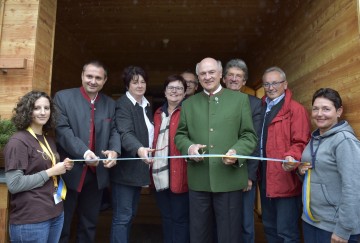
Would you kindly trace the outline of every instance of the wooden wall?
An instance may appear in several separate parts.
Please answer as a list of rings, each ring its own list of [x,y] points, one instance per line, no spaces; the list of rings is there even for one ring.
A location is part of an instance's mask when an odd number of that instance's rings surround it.
[[[360,53],[359,30],[359,0],[323,0],[321,1],[302,1],[300,9],[288,20],[287,27],[283,29],[270,31],[276,31],[276,37],[267,39],[262,47],[256,49],[261,51],[254,52],[254,59],[250,60],[250,65],[256,68],[252,71],[257,75],[255,80],[260,80],[264,70],[269,67],[275,65],[281,67],[286,72],[290,88],[294,94],[294,98],[305,105],[308,110],[310,110],[312,96],[315,91],[322,87],[330,87],[339,91],[344,103],[344,118],[350,122],[358,136],[360,135],[360,102]]]
[[[91,50],[83,49],[80,41],[82,40],[77,40],[70,35],[61,25],[57,24],[56,27],[55,40],[54,57],[54,61],[52,77],[52,95],[58,91],[64,89],[68,88],[81,87],[81,76],[83,65],[89,60],[94,58]]]
[[[9,196],[7,188],[5,184],[0,184],[0,197],[1,195],[0,206],[0,243],[4,243],[8,242],[8,216],[9,200]]]
[[[9,118],[16,103],[20,97],[29,91],[35,89],[50,93],[50,81],[52,66],[52,61],[53,39],[55,23],[56,9],[56,0],[8,0],[6,1],[1,1],[1,12],[0,16],[2,15],[0,26],[1,30],[0,51],[0,68],[2,69],[0,73],[0,101],[0,116],[3,118]],[[25,63],[22,66],[18,64]]]

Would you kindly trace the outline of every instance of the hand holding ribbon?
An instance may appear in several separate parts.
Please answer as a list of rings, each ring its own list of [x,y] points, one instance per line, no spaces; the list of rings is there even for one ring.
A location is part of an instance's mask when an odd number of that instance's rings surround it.
[[[107,151],[102,151],[102,154],[106,156],[108,159],[103,161],[104,167],[109,168],[110,168],[116,165],[116,159],[118,155],[117,152],[110,150],[105,150]]]
[[[193,144],[189,147],[188,152],[189,157],[190,155],[191,160],[193,160],[197,162],[201,161],[205,158],[202,157],[199,157],[200,153],[199,154],[199,150],[204,150],[202,149],[206,148],[206,145],[197,144]],[[191,155],[195,155],[198,157],[191,157]],[[202,155],[203,154],[206,152],[202,151]]]

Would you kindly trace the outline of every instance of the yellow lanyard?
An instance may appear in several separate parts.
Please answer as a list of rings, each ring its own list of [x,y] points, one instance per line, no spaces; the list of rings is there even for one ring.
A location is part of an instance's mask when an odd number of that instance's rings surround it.
[[[56,162],[56,160],[55,156],[52,151],[51,148],[48,143],[45,137],[46,136],[43,136],[46,146],[40,141],[39,141],[31,127],[28,127],[27,130],[38,142],[40,145],[44,153],[50,158],[52,162],[52,166],[55,166]],[[54,184],[55,189],[57,189],[58,185],[57,178],[56,176],[52,176],[52,177]]]

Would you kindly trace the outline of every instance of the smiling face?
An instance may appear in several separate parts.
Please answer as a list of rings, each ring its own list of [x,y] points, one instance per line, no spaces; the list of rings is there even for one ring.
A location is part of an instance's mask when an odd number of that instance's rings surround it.
[[[263,84],[265,91],[266,94],[269,99],[272,100],[280,96],[284,93],[287,88],[287,82],[286,80],[282,80],[281,74],[277,71],[272,71],[265,74],[264,73],[263,80]],[[267,85],[268,85],[268,87],[264,86]]]
[[[43,126],[47,123],[50,117],[51,110],[50,107],[50,103],[48,99],[44,97],[41,97],[35,101],[34,108],[32,114],[32,120],[31,127],[32,127],[34,131],[41,131]]]
[[[135,75],[132,79],[129,84],[128,90],[129,92],[136,101],[140,103],[142,98],[144,95],[146,91],[146,83],[144,79],[141,75]]]
[[[326,98],[322,97],[317,97],[314,101],[312,108],[312,119],[317,128],[319,128],[320,134],[324,133],[330,129],[335,125],[338,123],[338,119],[341,115],[343,110],[342,107],[336,109],[333,102],[330,100]]]
[[[172,104],[176,106],[184,99],[186,93],[184,92],[185,88],[182,83],[181,81],[177,80],[175,81],[169,82],[169,83],[166,88],[165,92],[165,96],[169,104]]]
[[[210,93],[213,93],[218,88],[220,84],[220,80],[222,76],[222,70],[220,70],[219,66],[216,60],[212,58],[204,58],[198,65],[198,75],[201,86],[202,85],[203,89]]]
[[[228,69],[224,78],[223,79],[224,82],[227,88],[235,91],[239,91],[245,84],[246,83],[244,71],[240,69],[235,67],[232,67]]]
[[[102,67],[98,67],[91,64],[90,64],[85,67],[85,70],[83,70],[81,78],[82,78],[82,85],[84,89],[88,96],[92,99],[94,99],[96,95],[103,87],[106,81],[105,72],[103,68]]]

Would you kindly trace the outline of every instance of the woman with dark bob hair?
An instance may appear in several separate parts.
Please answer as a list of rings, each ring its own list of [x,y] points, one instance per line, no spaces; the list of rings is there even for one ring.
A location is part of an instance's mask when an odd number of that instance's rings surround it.
[[[156,201],[161,213],[164,243],[187,243],[190,241],[189,230],[189,205],[187,175],[187,165],[185,159],[178,158],[164,159],[155,159],[151,169],[152,175],[152,183],[156,190],[155,195]],[[187,85],[185,79],[179,75],[171,75],[165,79],[163,91],[166,99],[164,104],[155,111],[154,118],[154,125],[155,129],[153,147],[157,149],[154,153],[155,157],[178,156],[181,154],[176,147],[174,140],[180,117],[181,103],[185,97]]]
[[[360,186],[360,142],[356,137],[353,130],[347,121],[340,120],[343,110],[342,101],[338,92],[329,88],[321,88],[314,93],[312,101],[312,106],[311,117],[316,129],[312,134],[311,139],[302,154],[302,161],[308,161],[311,163],[304,163],[299,166],[297,173],[304,179],[303,188],[303,215],[302,213],[304,242],[314,243],[333,242],[357,242],[360,238],[360,226],[359,222],[360,214],[360,193],[358,189]]]
[[[21,98],[14,109],[12,120],[18,131],[11,137],[4,150],[5,160],[5,171],[6,181],[8,189],[11,194],[10,205],[10,225],[9,230],[11,242],[46,242],[50,243],[59,241],[64,219],[63,210],[63,200],[66,195],[66,188],[62,180],[59,176],[69,170],[73,167],[73,162],[67,158],[63,162],[59,162],[59,156],[57,152],[55,144],[52,138],[46,135],[46,132],[53,128],[56,117],[56,110],[51,99],[46,93],[37,91],[31,91]]]
[[[121,137],[121,143],[122,147],[121,156],[125,158],[140,158],[137,160],[124,160],[119,163],[110,170],[110,176],[112,192],[113,215],[111,231],[111,238],[110,242],[114,243],[117,242],[125,243],[129,242],[129,236],[131,227],[131,223],[136,214],[142,186],[150,185],[149,165],[154,161],[147,156],[154,150],[151,149],[154,133],[153,117],[149,102],[144,95],[146,91],[147,81],[147,77],[146,73],[142,68],[135,66],[128,66],[123,72],[123,80],[127,91],[126,94],[119,98],[116,103],[116,125]]]

